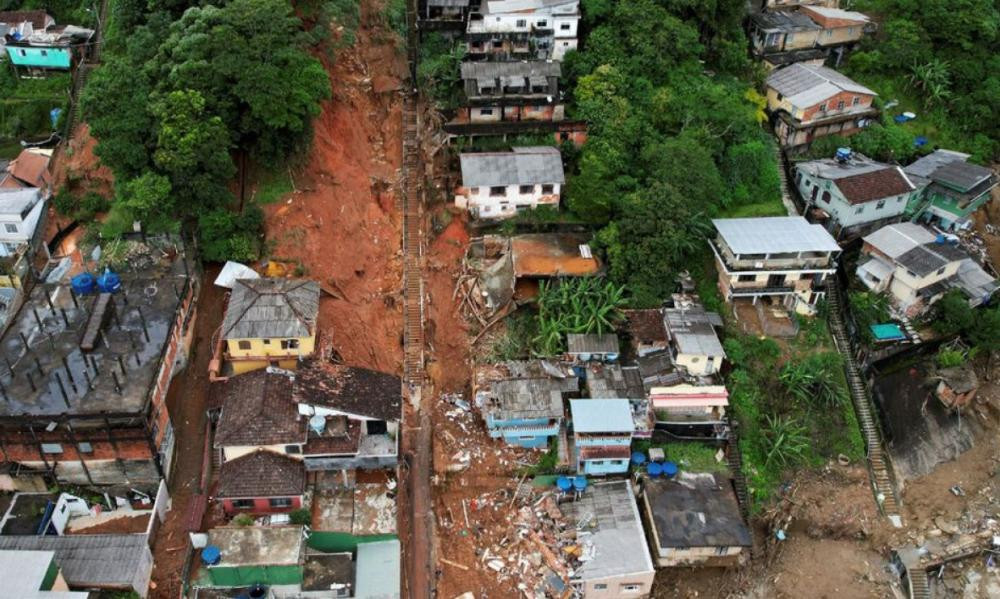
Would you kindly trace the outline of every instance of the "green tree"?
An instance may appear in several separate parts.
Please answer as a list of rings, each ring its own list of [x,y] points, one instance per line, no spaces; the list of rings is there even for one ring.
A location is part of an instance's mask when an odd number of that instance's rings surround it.
[[[936,304],[936,317],[932,323],[933,328],[940,334],[945,335],[961,334],[971,330],[976,320],[976,315],[965,297],[960,290],[952,289],[945,294]]]

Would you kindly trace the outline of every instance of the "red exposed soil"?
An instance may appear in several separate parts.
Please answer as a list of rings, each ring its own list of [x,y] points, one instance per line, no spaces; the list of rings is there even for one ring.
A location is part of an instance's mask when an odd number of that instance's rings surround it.
[[[471,370],[469,340],[469,332],[453,298],[456,279],[462,259],[468,248],[469,236],[464,221],[457,216],[430,245],[424,271],[426,292],[430,299],[425,315],[428,321],[425,327],[427,343],[431,351],[431,359],[428,365],[428,371],[438,390],[446,393],[462,391],[468,383]]]
[[[89,125],[83,123],[78,125],[68,145],[59,152],[51,167],[55,190],[68,185],[73,192],[81,193],[93,191],[110,198],[113,187],[113,176],[109,167],[103,166],[95,153],[97,140],[90,136]]]
[[[348,364],[395,372],[401,369],[400,233],[401,219],[397,205],[397,187],[402,151],[401,97],[386,80],[399,81],[406,73],[405,62],[391,36],[377,22],[377,4],[363,1],[361,26],[354,46],[338,52],[333,64],[325,55],[319,55],[331,77],[333,98],[323,104],[321,115],[314,122],[315,134],[307,165],[294,177],[296,190],[266,209],[268,239],[274,243],[274,257],[300,262],[307,270],[306,276],[317,279],[344,296],[340,299],[324,295],[320,307],[319,349],[334,348]],[[376,92],[371,80],[378,79],[383,93]]]
[[[151,514],[143,514],[139,515],[122,517],[83,529],[74,529],[69,531],[69,534],[120,534],[143,533],[147,530]]]

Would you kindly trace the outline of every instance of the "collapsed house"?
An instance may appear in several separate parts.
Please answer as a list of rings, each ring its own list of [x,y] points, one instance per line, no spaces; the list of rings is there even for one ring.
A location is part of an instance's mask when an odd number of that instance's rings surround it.
[[[967,162],[969,155],[948,150],[939,149],[907,166],[903,170],[921,192],[907,205],[907,215],[916,221],[940,227],[946,230],[963,229],[971,225],[971,215],[991,199],[991,191],[1000,184],[1000,178],[991,169]]]
[[[477,370],[473,390],[476,406],[481,410],[490,436],[521,447],[535,448],[547,446],[550,439],[561,433],[564,417],[563,398],[579,390],[579,380],[570,368],[546,361],[533,360],[529,361],[508,361],[494,367],[484,367]]]

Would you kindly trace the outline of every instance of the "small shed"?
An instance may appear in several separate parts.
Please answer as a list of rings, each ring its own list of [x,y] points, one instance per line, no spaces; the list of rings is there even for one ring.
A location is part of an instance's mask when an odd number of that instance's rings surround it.
[[[619,341],[616,334],[611,333],[607,334],[567,334],[567,353],[575,359],[583,362],[594,361],[601,361],[612,362],[618,359],[620,350]]]
[[[362,543],[358,544],[357,551],[356,581],[355,594],[355,599],[399,599],[401,574],[400,559],[400,542],[396,539],[383,541]]]

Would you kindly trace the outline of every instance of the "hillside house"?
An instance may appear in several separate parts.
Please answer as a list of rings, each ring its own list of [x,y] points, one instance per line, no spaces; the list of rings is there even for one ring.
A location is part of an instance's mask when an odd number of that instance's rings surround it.
[[[749,7],[753,10],[760,11],[764,10],[787,9],[785,8],[793,9],[804,6],[821,6],[833,8],[837,8],[839,4],[839,0],[751,0]]]
[[[835,54],[839,63],[845,48],[857,43],[870,28],[870,19],[861,13],[825,7],[805,6],[795,10],[777,10],[752,14],[750,18],[750,36],[754,53],[763,60],[766,67],[772,69],[798,62],[804,62],[814,65],[822,65],[831,54]]]
[[[70,70],[74,62],[83,58],[87,52],[88,45],[94,34],[94,30],[72,25],[51,25],[43,30],[34,30],[18,39],[8,38],[5,45],[6,55],[21,77],[33,77],[50,70]]]
[[[221,502],[225,513],[229,515],[248,513],[256,515],[288,512],[302,507],[306,485],[306,475],[301,461],[266,449],[258,449],[221,464],[218,483],[214,493],[215,500]]]
[[[48,167],[51,157],[51,150],[46,150],[34,148],[24,149],[14,160],[7,165],[6,172],[0,178],[0,190],[7,189],[14,189],[37,188],[46,199],[51,195],[52,177]]]
[[[593,547],[593,556],[574,570],[570,579],[570,585],[580,599],[608,599],[615,598],[644,599],[651,594],[655,573],[654,564],[646,545],[640,513],[631,484],[625,480],[592,483],[575,501],[560,504],[559,508],[569,522],[587,522],[586,527],[577,534],[579,538]]]
[[[950,290],[957,289],[968,299],[970,306],[975,307],[989,300],[998,288],[998,283],[962,249],[945,238],[915,223],[901,223],[884,227],[863,238],[862,256],[855,273],[869,289],[878,292],[887,292],[895,305],[908,316],[913,317],[919,314]]]
[[[570,368],[556,363],[542,360],[508,361],[495,366],[478,367],[474,374],[473,391],[475,405],[481,410],[491,437],[504,439],[507,443],[528,447],[545,447],[550,437],[557,435],[563,422],[563,397],[579,392],[579,380]]]
[[[610,474],[619,474],[627,472],[631,453],[630,449],[634,427],[632,412],[628,399],[575,399],[570,401],[576,469],[578,473],[595,476]]]
[[[55,20],[43,10],[29,10],[27,11],[0,11],[0,28],[3,32],[0,36],[0,50],[4,49],[8,38],[17,39],[22,39],[37,31],[43,31],[56,24]],[[7,57],[5,49],[0,56]]]
[[[520,147],[508,152],[462,153],[460,157],[462,183],[456,192],[455,203],[457,207],[468,210],[474,218],[491,219],[512,217],[522,210],[532,209],[543,205],[559,208],[561,188],[565,180],[561,154],[556,147]]]
[[[471,12],[466,28],[467,56],[472,59],[517,59],[562,60],[567,51],[577,49],[577,32],[580,15],[578,0],[483,0],[480,10]]]
[[[641,490],[651,551],[656,564],[661,567],[694,566],[734,566],[742,564],[747,558],[752,542],[751,536],[743,521],[738,503],[730,481],[720,474],[681,472],[672,479],[645,479]]]
[[[657,352],[666,350],[668,346],[667,334],[663,319],[663,315],[660,309],[640,309],[636,310],[627,310],[623,311],[625,319],[625,330],[637,357],[642,357]]]
[[[464,28],[465,22],[473,5],[478,9],[481,0],[467,0],[420,0],[418,4],[421,29],[434,30],[443,29]]]
[[[836,272],[835,260],[841,249],[830,234],[820,225],[808,223],[803,217],[766,217],[757,218],[713,219],[717,234],[710,244],[714,254],[719,277],[719,289],[727,301],[750,299],[755,304],[762,298],[803,315],[815,314],[817,301],[824,297],[827,278]]]
[[[0,438],[5,460],[45,472],[60,483],[94,485],[155,483],[170,476],[175,440],[166,398],[172,376],[185,362],[190,341],[193,304],[199,280],[180,240],[174,236],[146,236],[145,242],[132,241],[131,258],[118,272],[121,288],[107,292],[71,290],[69,272],[57,280],[34,285],[0,339],[0,357],[13,367],[0,375]]]
[[[457,120],[461,122],[482,123],[505,121],[560,121],[564,119],[564,107],[560,100],[558,89],[561,66],[559,62],[534,60],[503,62],[486,61],[478,62],[462,62],[461,69],[466,106],[460,109]]]
[[[716,313],[706,311],[702,305],[694,302],[689,297],[676,295],[675,307],[663,309],[664,323],[668,338],[668,347],[674,363],[693,376],[710,376],[716,374],[721,368],[725,355],[721,342],[715,330],[722,327],[722,318]]]
[[[871,103],[877,94],[836,71],[823,66],[797,63],[771,72],[766,81],[767,106],[775,132],[782,147],[788,149],[802,149],[808,146],[814,139],[834,134],[847,135],[867,126],[878,113]]]
[[[914,219],[946,229],[964,228],[969,225],[971,215],[990,199],[992,190],[997,187],[1000,180],[992,170],[966,162],[969,155],[947,150],[937,150],[902,169],[919,189],[920,193],[908,203],[907,214]]]
[[[708,425],[713,426],[723,423],[728,405],[728,391],[724,385],[701,385],[680,384],[671,386],[651,388],[649,395],[658,422],[683,425]]]
[[[40,190],[36,188],[28,188],[16,190],[8,190],[0,189],[0,257],[7,257],[16,256],[27,247],[33,247],[38,245],[47,204]]]
[[[235,375],[273,364],[287,369],[295,367],[299,359],[312,355],[315,347],[316,325],[319,306],[319,286],[317,282],[301,279],[260,278],[256,279],[238,279],[234,281],[221,328],[221,342],[225,344],[224,358]],[[220,367],[216,364],[209,369]]]
[[[612,333],[605,334],[567,334],[567,354],[574,362],[612,362],[617,361],[620,353],[620,345],[616,334]]]
[[[807,212],[813,209],[819,214],[818,218],[836,238],[841,239],[853,237],[861,233],[902,219],[908,203],[918,195],[917,188],[900,167],[876,162],[857,154],[831,159],[824,159],[798,163],[795,168],[795,183],[806,205]]]

